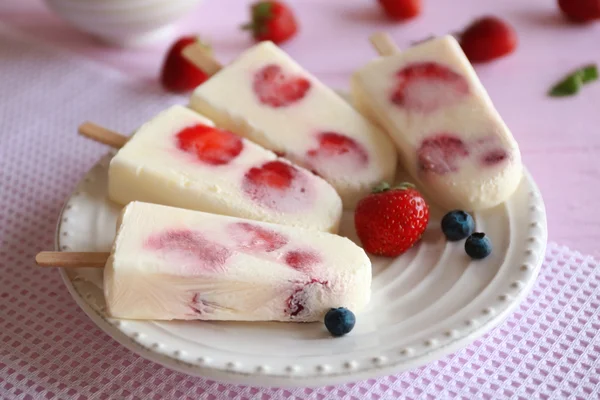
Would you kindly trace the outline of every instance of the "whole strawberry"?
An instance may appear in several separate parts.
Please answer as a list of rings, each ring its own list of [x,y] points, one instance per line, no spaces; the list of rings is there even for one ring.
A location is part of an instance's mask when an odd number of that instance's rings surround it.
[[[208,47],[200,41],[198,37],[194,36],[185,36],[178,39],[170,48],[164,60],[160,75],[160,80],[163,87],[168,90],[174,92],[184,92],[192,90],[208,79],[208,75],[185,58],[182,54],[183,49],[187,46],[196,42],[201,43],[208,48]]]
[[[394,20],[402,21],[414,18],[420,14],[422,9],[421,0],[378,0],[379,3],[388,17]]]
[[[374,255],[392,257],[400,255],[409,249],[420,239],[426,228],[429,220],[429,208],[422,196],[411,184],[405,183],[393,188],[384,183],[374,189],[373,193],[362,199],[358,204],[355,211],[355,226],[357,234],[365,251]]]
[[[580,22],[582,23],[600,19],[600,0],[558,0],[558,5],[565,16],[573,22]]]
[[[460,44],[469,61],[474,62],[486,62],[509,54],[513,52],[517,45],[517,35],[513,28],[506,22],[498,18],[490,16],[486,16],[476,20],[463,31],[460,36]]]
[[[251,5],[251,22],[241,28],[252,31],[253,38],[257,41],[264,41],[268,40],[277,44],[285,42],[296,34],[298,27],[296,20],[292,11],[287,5],[279,1],[259,1]]]

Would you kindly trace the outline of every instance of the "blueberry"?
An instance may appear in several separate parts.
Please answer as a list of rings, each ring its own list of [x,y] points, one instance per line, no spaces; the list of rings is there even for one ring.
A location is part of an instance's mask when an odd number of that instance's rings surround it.
[[[477,232],[470,235],[467,239],[465,243],[465,251],[471,258],[476,259],[482,259],[488,256],[492,251],[492,246],[490,240],[486,237],[484,233]]]
[[[324,320],[325,325],[328,330],[332,335],[337,337],[342,336],[350,332],[354,328],[356,320],[354,313],[348,309],[343,307],[337,308],[331,308],[326,314]]]
[[[474,230],[475,224],[471,215],[466,212],[459,210],[455,210],[447,213],[442,219],[441,224],[441,228],[444,234],[449,241],[458,241],[467,238]]]

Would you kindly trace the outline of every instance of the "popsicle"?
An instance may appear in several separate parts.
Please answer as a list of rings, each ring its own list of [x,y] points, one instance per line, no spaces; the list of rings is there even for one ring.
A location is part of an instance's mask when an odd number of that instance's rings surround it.
[[[253,46],[224,68],[218,70],[213,62],[203,63],[209,56],[200,49],[196,58],[190,57],[205,69],[218,72],[194,90],[190,100],[190,107],[211,119],[219,126],[249,139],[320,175],[334,187],[341,197],[345,208],[350,209],[375,186],[382,181],[392,181],[395,174],[397,155],[388,136],[354,109],[349,103],[306,71],[282,50],[271,42],[266,41]],[[190,50],[186,48],[186,55],[190,55]]]
[[[328,309],[343,306],[359,313],[370,301],[371,263],[364,251],[347,238],[328,233],[141,202],[131,202],[122,210],[115,239],[110,253],[41,253],[36,259],[39,265],[104,267],[104,291],[108,315],[124,319],[183,320],[293,321],[298,322],[321,321]]]
[[[334,188],[321,178],[306,170],[298,167],[253,143],[226,130],[215,128],[212,122],[186,107],[175,105],[163,111],[141,126],[111,160],[108,173],[109,182],[108,186],[109,197],[112,201],[124,205],[132,201],[142,201],[207,212],[333,232],[337,231],[342,211],[342,202]]]
[[[352,78],[352,92],[355,103],[362,112],[385,129],[395,142],[404,166],[431,200],[448,209],[479,210],[493,207],[508,199],[518,186],[522,176],[521,154],[517,143],[494,106],[490,98],[456,40],[450,36],[435,38],[400,52],[386,35],[373,37],[374,46],[384,55],[355,72]]]

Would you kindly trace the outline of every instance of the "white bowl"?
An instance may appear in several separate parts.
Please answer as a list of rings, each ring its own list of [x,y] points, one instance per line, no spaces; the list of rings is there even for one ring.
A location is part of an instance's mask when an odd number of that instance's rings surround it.
[[[109,44],[126,47],[146,46],[171,35],[174,22],[182,17],[202,0],[45,0],[49,7],[58,15],[67,22],[78,29],[94,36]]]

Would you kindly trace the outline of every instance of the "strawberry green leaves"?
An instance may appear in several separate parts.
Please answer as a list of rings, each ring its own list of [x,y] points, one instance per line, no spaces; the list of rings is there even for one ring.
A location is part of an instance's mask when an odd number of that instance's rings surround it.
[[[550,89],[548,95],[552,97],[558,97],[571,96],[577,94],[584,85],[592,82],[598,79],[598,70],[596,64],[592,64],[580,68],[564,78]]]

